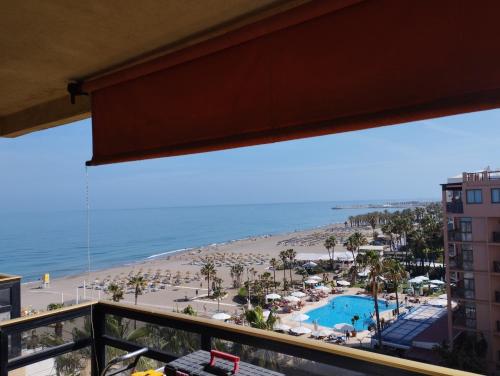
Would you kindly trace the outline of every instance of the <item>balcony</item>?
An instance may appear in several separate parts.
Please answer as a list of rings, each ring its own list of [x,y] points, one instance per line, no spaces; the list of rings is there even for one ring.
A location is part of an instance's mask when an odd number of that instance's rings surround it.
[[[454,202],[447,202],[446,205],[446,209],[447,213],[453,213],[462,214],[463,212],[463,202],[461,201],[458,201]]]
[[[20,289],[21,277],[17,276],[8,275],[0,274],[0,321],[8,319],[15,318],[19,317],[21,312],[20,303]]]
[[[79,374],[80,370],[88,370],[91,376],[97,376],[109,359],[119,354],[147,347],[145,355],[148,367],[160,368],[164,364],[193,351],[216,349],[223,350],[240,356],[242,361],[251,363],[289,375],[307,375],[312,368],[317,376],[355,373],[359,375],[437,375],[450,376],[456,374],[456,370],[436,366],[308,339],[190,316],[111,302],[92,302],[78,305],[33,316],[0,323],[0,376],[8,376],[10,372],[49,359],[66,364],[73,364],[80,368],[73,374]],[[137,336],[138,330],[148,334]]]
[[[500,303],[500,291],[495,291],[495,301],[496,303]]]
[[[476,319],[472,318],[468,318],[465,313],[461,310],[460,310],[453,312],[452,321],[454,326],[457,326],[471,329],[475,329],[476,327]]]
[[[467,289],[463,287],[463,283],[462,281],[458,281],[456,285],[451,287],[451,294],[452,298],[459,299],[474,299],[475,297],[475,291],[471,289]]]
[[[496,243],[500,243],[500,232],[492,232],[492,242]]]
[[[496,273],[500,273],[500,261],[494,261],[493,264],[493,272]]]

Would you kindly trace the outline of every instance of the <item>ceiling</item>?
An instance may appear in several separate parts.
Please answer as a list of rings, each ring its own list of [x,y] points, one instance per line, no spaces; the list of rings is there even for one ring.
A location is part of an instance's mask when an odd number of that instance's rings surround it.
[[[75,105],[71,105],[66,89],[68,82],[97,77],[101,74],[158,56],[235,29],[247,24],[306,2],[306,0],[287,1],[281,0],[146,0],[139,2],[130,0],[82,1],[51,0],[46,1],[25,0],[6,2],[2,6],[2,21],[0,28],[0,136],[13,137],[77,120],[90,116],[90,106],[88,97],[78,97]]]

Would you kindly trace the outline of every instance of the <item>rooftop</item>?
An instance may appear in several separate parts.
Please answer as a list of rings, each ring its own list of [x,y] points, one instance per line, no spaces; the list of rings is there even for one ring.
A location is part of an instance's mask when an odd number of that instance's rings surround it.
[[[383,341],[395,347],[405,349],[410,349],[415,338],[428,329],[442,317],[446,314],[446,308],[438,307],[427,305],[422,305],[408,313],[383,330],[382,335]]]

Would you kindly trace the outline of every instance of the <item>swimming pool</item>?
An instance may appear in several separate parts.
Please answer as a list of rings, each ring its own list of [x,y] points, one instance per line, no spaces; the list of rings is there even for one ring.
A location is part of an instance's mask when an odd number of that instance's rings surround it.
[[[370,316],[374,311],[374,303],[373,298],[369,297],[348,295],[331,298],[327,304],[321,307],[305,312],[310,318],[305,322],[313,324],[315,320],[319,325],[332,328],[336,323],[347,323],[352,324],[351,320],[354,315],[358,315],[360,317],[355,326],[356,330],[366,330],[369,324],[373,321]],[[378,299],[380,312],[391,310],[396,308],[396,304],[387,302],[382,299]]]

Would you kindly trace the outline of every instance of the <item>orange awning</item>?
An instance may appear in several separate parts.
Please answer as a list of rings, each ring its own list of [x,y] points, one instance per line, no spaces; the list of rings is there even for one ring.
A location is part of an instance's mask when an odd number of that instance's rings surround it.
[[[93,158],[88,164],[93,165],[210,151],[342,132],[499,107],[500,101],[500,24],[497,19],[500,9],[499,1],[356,1],[325,0],[310,3],[172,54],[84,83],[83,90],[91,94],[93,130]]]

